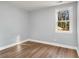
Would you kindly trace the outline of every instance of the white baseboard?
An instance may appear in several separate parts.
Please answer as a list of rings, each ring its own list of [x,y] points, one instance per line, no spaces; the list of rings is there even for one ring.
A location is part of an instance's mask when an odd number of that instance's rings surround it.
[[[0,47],[0,51],[5,49],[8,48],[9,48],[22,43],[27,41],[29,40],[23,40],[25,41],[17,42],[14,43],[1,48]]]
[[[10,45],[8,45],[4,47],[0,48],[0,50],[1,50],[12,47],[18,44],[20,44],[24,42],[30,41],[42,43],[51,45],[56,46],[67,48],[74,49],[78,51],[76,52],[79,52],[78,49],[75,47],[62,44],[56,43],[53,42],[53,43],[48,42],[44,41],[37,40],[33,39],[26,39],[26,40],[16,43],[14,43]],[[79,53],[78,54],[79,56]]]
[[[58,43],[53,43],[55,42],[52,43],[44,41],[37,40],[33,39],[28,39],[28,41],[32,41],[42,43],[51,45],[56,46],[67,48],[74,49],[75,49],[76,51],[77,47],[70,46]]]
[[[77,49],[76,50],[79,57],[79,50]]]
[[[2,47],[1,46],[0,51],[5,49],[16,45],[16,43],[14,43],[9,45],[8,45],[4,47]]]

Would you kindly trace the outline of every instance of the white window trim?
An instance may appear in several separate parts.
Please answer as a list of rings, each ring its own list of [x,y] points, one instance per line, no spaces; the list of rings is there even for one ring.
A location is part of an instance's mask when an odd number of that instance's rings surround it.
[[[56,19],[55,22],[56,20],[55,25],[55,32],[60,33],[72,33],[72,28],[73,24],[72,20],[73,22],[73,7],[71,6],[63,8],[61,8],[59,10],[59,8],[55,10],[56,12],[55,14],[56,18],[54,19]],[[62,10],[69,10],[69,15],[70,21],[69,19],[70,23],[70,25],[69,23],[70,27],[69,31],[60,31],[56,29],[57,27],[58,18],[57,17],[58,17],[57,13],[59,13],[57,12]]]

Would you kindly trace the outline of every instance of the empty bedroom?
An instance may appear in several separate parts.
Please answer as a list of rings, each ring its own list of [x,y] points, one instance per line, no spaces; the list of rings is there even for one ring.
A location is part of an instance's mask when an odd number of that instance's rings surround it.
[[[78,58],[79,56],[79,2],[77,1],[0,1],[0,58]]]

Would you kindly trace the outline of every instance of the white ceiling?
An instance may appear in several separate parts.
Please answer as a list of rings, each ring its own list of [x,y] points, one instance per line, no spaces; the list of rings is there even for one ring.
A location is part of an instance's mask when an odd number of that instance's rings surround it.
[[[11,3],[11,4],[16,6],[20,8],[22,8],[26,10],[33,10],[42,8],[47,7],[54,6],[67,3],[72,3],[72,1],[62,1],[64,2],[59,1],[62,3],[60,3],[57,1],[12,1],[8,2]]]

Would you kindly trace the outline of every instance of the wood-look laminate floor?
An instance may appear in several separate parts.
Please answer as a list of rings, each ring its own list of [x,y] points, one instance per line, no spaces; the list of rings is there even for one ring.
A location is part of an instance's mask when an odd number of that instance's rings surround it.
[[[55,46],[53,46],[45,44],[33,42],[27,41],[29,42],[26,42],[22,44],[14,46],[15,47],[8,48],[4,50],[0,51],[0,58],[77,58],[78,56],[76,51],[71,49],[64,48]]]

